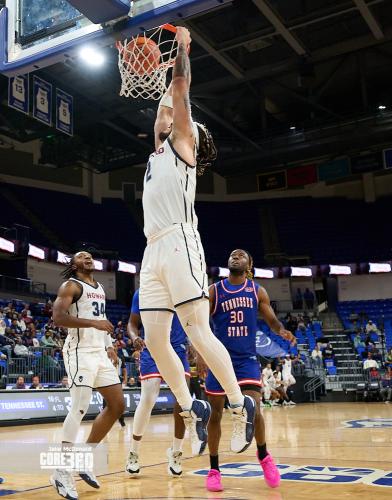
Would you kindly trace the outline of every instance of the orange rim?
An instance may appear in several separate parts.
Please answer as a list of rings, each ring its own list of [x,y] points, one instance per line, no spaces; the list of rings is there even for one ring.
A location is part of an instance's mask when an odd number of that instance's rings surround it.
[[[177,28],[174,26],[170,24],[163,24],[165,25],[160,26],[164,29],[173,33],[176,33],[177,32]]]

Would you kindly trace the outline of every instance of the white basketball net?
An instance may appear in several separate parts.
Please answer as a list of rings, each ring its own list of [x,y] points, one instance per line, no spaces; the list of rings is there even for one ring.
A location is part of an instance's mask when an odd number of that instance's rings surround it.
[[[158,100],[164,95],[167,89],[166,81],[169,68],[173,66],[176,58],[178,45],[175,39],[175,33],[171,32],[165,25],[127,40],[127,39],[122,42],[117,42],[117,47],[119,51],[118,65],[122,82],[121,85],[120,96]],[[151,54],[148,39],[152,39],[156,44],[161,54],[158,66],[155,58]],[[140,44],[141,38],[139,37],[144,37],[145,42]],[[136,43],[131,44],[131,51],[127,46],[133,41]]]

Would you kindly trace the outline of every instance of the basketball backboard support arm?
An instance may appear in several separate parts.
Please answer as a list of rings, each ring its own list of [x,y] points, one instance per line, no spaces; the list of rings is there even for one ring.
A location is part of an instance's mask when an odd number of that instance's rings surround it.
[[[41,42],[25,47],[20,46],[14,36],[14,28],[17,17],[16,5],[18,0],[7,0],[6,5],[0,12],[0,73],[9,76],[24,74],[76,57],[82,45],[107,46],[113,44],[115,40],[121,40],[138,34],[166,23],[174,23],[178,19],[183,20],[200,13],[205,12],[232,2],[232,0],[170,0],[166,2],[149,0],[145,0],[145,4],[152,7],[145,11],[136,11],[136,15],[130,17],[126,16],[103,25],[99,24],[86,23],[80,28],[65,32],[55,38],[48,37]]]

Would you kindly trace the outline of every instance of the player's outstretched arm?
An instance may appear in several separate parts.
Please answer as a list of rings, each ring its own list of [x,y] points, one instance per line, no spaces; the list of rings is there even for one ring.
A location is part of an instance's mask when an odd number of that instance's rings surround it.
[[[78,285],[70,280],[61,285],[58,291],[57,297],[53,305],[53,319],[56,326],[71,328],[93,328],[110,333],[114,331],[113,325],[107,320],[93,320],[74,317],[68,314],[68,310],[75,298],[79,297],[80,293],[80,289]]]
[[[178,44],[178,51],[173,70],[172,86],[173,102],[173,125],[172,138],[179,154],[183,157],[185,161],[191,165],[195,163],[194,152],[194,137],[192,125],[190,100],[189,95],[190,82],[191,78],[190,62],[188,52],[191,41],[190,33],[186,28],[178,27],[176,37]]]
[[[267,292],[263,287],[259,287],[258,292],[259,306],[259,310],[261,315],[273,332],[289,341],[292,345],[296,345],[296,339],[294,335],[289,331],[285,329],[283,325],[276,316],[274,311],[271,306],[269,297]]]

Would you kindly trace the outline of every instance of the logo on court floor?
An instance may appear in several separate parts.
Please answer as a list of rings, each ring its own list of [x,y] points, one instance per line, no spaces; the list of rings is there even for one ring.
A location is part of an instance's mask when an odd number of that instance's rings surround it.
[[[369,418],[367,419],[360,419],[345,421],[342,422],[344,428],[392,428],[392,419],[384,418]]]
[[[307,466],[300,466],[284,464],[278,464],[282,481],[290,481],[335,484],[362,484],[387,487],[392,487],[392,472],[378,469],[368,468],[334,467],[306,465]],[[259,464],[246,462],[242,463],[228,463],[220,466],[221,476],[239,479],[248,478],[256,478],[263,477],[263,473]],[[206,476],[210,470],[206,469],[200,469],[189,472],[190,474]]]

